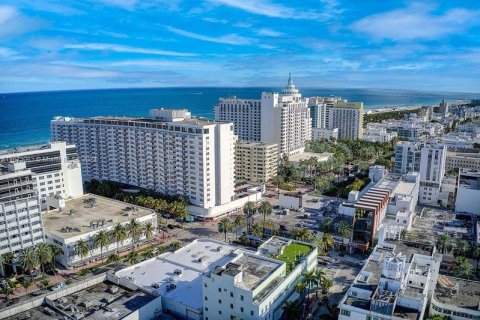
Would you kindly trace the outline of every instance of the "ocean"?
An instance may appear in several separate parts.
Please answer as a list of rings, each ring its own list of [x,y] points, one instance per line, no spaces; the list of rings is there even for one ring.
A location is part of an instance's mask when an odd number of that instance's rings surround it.
[[[280,91],[282,88],[147,88],[143,89],[118,89],[63,91],[0,94],[0,149],[44,143],[49,142],[50,130],[50,120],[55,116],[87,117],[112,115],[119,116],[148,116],[148,109],[156,107],[179,108],[187,108],[196,116],[213,118],[213,106],[220,97],[236,96],[242,98],[259,98],[262,91]],[[434,93],[398,90],[372,89],[299,89],[303,96],[340,96],[351,101],[364,101],[365,108],[396,107],[437,104],[443,99],[454,101],[461,99],[472,99],[479,94],[457,93]]]

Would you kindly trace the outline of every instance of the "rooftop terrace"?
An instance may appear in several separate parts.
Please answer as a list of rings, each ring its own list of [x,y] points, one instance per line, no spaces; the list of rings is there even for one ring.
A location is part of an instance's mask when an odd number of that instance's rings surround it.
[[[442,303],[478,311],[480,304],[480,282],[440,275],[437,284],[434,294],[436,300]]]
[[[153,214],[151,210],[92,194],[85,194],[83,196],[65,201],[65,207],[61,211],[57,209],[45,212],[42,217],[45,231],[56,235],[63,238],[68,238],[93,231],[97,228],[101,228],[113,226],[119,223],[125,223],[134,218],[142,217]],[[68,230],[64,227],[69,226]],[[90,225],[93,221],[94,225]]]

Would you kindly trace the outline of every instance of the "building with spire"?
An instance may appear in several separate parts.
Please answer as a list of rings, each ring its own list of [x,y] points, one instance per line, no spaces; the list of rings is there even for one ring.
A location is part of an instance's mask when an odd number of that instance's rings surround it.
[[[290,73],[287,84],[280,93],[272,92],[263,92],[260,99],[254,100],[250,99],[228,98],[221,98],[215,108],[215,120],[233,122],[234,126],[234,133],[238,136],[240,141],[260,141],[270,144],[278,144],[279,148],[279,154],[289,156],[301,153],[305,150],[305,141],[311,140],[311,125],[310,112],[308,106],[308,99],[304,98],[296,87]]]

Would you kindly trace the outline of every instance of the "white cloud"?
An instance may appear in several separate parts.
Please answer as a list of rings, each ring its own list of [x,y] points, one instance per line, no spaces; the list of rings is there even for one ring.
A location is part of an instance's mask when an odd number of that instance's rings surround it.
[[[133,53],[154,55],[173,56],[194,56],[197,54],[190,53],[171,51],[152,49],[142,48],[127,46],[113,44],[99,43],[88,43],[84,44],[68,44],[63,47],[69,49],[74,49],[90,51],[106,51],[126,53]]]
[[[166,26],[167,30],[176,34],[186,37],[200,40],[210,42],[226,44],[235,45],[247,45],[256,42],[256,40],[251,38],[244,37],[236,34],[230,34],[214,37],[195,33],[187,31],[169,26]]]
[[[323,17],[323,15],[315,12],[295,9],[287,7],[264,0],[210,0],[210,2],[231,7],[245,11],[251,13],[270,17],[292,19],[319,19]]]
[[[115,6],[120,7],[127,10],[132,10],[135,6],[137,4],[137,0],[100,0],[99,2],[103,3],[103,4],[111,6]]]
[[[41,20],[36,19],[25,16],[19,11],[15,7],[6,5],[0,5],[0,38],[5,37],[9,37],[22,34],[33,30],[37,28],[42,24]]]
[[[475,11],[459,8],[451,9],[440,15],[436,15],[432,12],[434,8],[425,4],[413,3],[408,7],[368,16],[352,24],[351,27],[354,31],[367,34],[376,39],[388,39],[402,41],[420,39],[436,39],[463,31],[475,23],[478,23],[479,11]]]
[[[256,31],[260,35],[271,37],[279,37],[285,35],[281,32],[280,32],[270,29],[266,28],[262,28]]]

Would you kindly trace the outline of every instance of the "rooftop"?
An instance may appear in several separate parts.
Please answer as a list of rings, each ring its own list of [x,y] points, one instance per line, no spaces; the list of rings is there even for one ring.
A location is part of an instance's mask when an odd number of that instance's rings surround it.
[[[33,319],[37,320],[58,319],[65,319],[61,312],[63,312],[71,317],[76,317],[84,319],[104,319],[108,320],[121,319],[157,298],[139,291],[131,291],[107,282],[103,282],[90,287],[86,289],[56,300],[54,302],[56,308],[48,307],[43,305],[29,310],[8,318],[10,320],[17,320]]]
[[[320,153],[305,152],[303,153],[297,154],[289,157],[289,161],[292,162],[298,162],[311,159],[312,158],[316,158],[318,162],[322,162],[326,161],[331,158],[333,154],[328,152]]]
[[[475,310],[479,311],[480,299],[480,282],[451,277],[443,275],[439,275],[439,276],[434,294],[435,299],[439,302],[463,308]]]
[[[202,295],[198,293],[202,291],[202,276],[205,271],[209,270],[213,270],[218,266],[225,265],[245,251],[212,239],[204,238],[194,241],[174,252],[165,253],[159,256],[121,270],[115,274],[120,278],[125,278],[139,286],[157,295],[165,296],[177,302],[188,306],[194,309],[201,309],[203,305]]]
[[[61,210],[57,209],[45,212],[42,216],[45,231],[56,235],[63,238],[68,238],[93,231],[97,229],[114,226],[118,223],[125,223],[129,221],[133,218],[137,218],[153,214],[151,210],[92,194],[86,194],[80,197],[65,200],[65,207]]]
[[[462,188],[469,189],[480,190],[480,171],[474,170],[470,170],[462,169],[459,175],[459,186]]]

